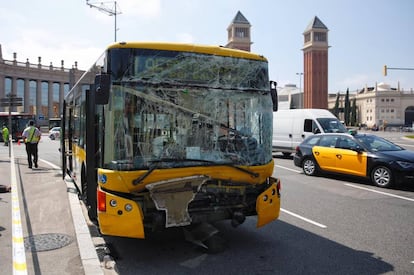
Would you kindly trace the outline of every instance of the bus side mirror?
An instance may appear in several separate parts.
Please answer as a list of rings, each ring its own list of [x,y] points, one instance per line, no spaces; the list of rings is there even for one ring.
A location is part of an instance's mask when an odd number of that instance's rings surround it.
[[[273,104],[273,112],[278,111],[278,99],[277,90],[276,85],[277,87],[277,82],[273,81],[270,81],[270,88],[271,96]]]
[[[110,75],[108,74],[99,74],[97,75],[96,75],[94,84],[95,90],[94,88],[95,94],[95,104],[105,105],[108,104],[109,100],[110,82]]]

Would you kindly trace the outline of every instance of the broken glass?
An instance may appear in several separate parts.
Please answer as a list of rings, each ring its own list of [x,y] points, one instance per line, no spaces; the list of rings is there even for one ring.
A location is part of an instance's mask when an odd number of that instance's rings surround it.
[[[272,160],[271,140],[272,134],[272,102],[270,96],[266,61],[183,52],[135,49],[113,49],[108,56],[111,66],[112,87],[109,104],[104,107],[105,116],[104,129],[105,141],[103,154],[104,167],[116,170],[125,170],[148,169],[155,163],[164,167],[182,167],[198,165],[224,164],[245,165],[263,165]]]

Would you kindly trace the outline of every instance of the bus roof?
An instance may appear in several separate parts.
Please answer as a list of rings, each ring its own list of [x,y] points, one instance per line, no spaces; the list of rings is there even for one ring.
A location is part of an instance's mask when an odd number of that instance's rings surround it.
[[[224,56],[243,58],[256,60],[268,62],[264,56],[245,51],[234,49],[226,48],[222,46],[217,46],[201,45],[181,43],[163,42],[119,42],[113,44],[108,47],[108,49],[123,48],[151,49],[162,50],[178,51],[187,52],[191,52],[215,55]]]

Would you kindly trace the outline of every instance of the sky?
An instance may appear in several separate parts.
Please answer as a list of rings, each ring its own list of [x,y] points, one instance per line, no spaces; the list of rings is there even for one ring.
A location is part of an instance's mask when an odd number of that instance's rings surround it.
[[[414,70],[388,70],[388,75],[383,77],[383,66],[414,69],[414,0],[292,0],[286,1],[274,0],[117,0],[116,33],[117,41],[163,41],[215,45],[227,45],[227,28],[239,10],[251,24],[252,51],[268,58],[270,79],[278,82],[278,86],[293,84],[303,88],[303,77],[297,74],[303,72],[303,32],[316,15],[329,29],[328,36],[328,93],[346,92],[347,88],[351,92],[383,82],[407,90],[414,89]],[[2,49],[3,59],[13,60],[13,53],[17,52],[17,61],[36,63],[41,55],[43,65],[60,66],[62,59],[66,68],[71,68],[76,60],[80,69],[87,70],[96,60],[108,45],[115,42],[115,16],[110,16],[94,8],[89,7],[86,0],[16,0],[2,2],[0,9],[0,42]],[[102,2],[107,8],[114,10],[114,1],[96,1],[90,0],[89,3],[100,6]]]

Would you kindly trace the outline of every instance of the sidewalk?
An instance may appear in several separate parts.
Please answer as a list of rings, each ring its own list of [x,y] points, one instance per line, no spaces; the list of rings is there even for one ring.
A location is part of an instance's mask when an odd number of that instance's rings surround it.
[[[82,211],[81,205],[72,182],[63,181],[60,168],[46,161],[39,160],[37,169],[29,169],[26,158],[19,147],[19,153],[14,152],[16,183],[17,190],[11,190],[18,196],[20,209],[21,224],[23,235],[27,274],[103,274],[103,272],[84,217]],[[1,206],[0,243],[0,274],[13,274],[14,252],[13,254],[12,221],[11,193],[1,193],[0,198]],[[0,184],[11,185],[11,166],[8,148],[1,144],[0,153],[0,173],[2,177]]]

